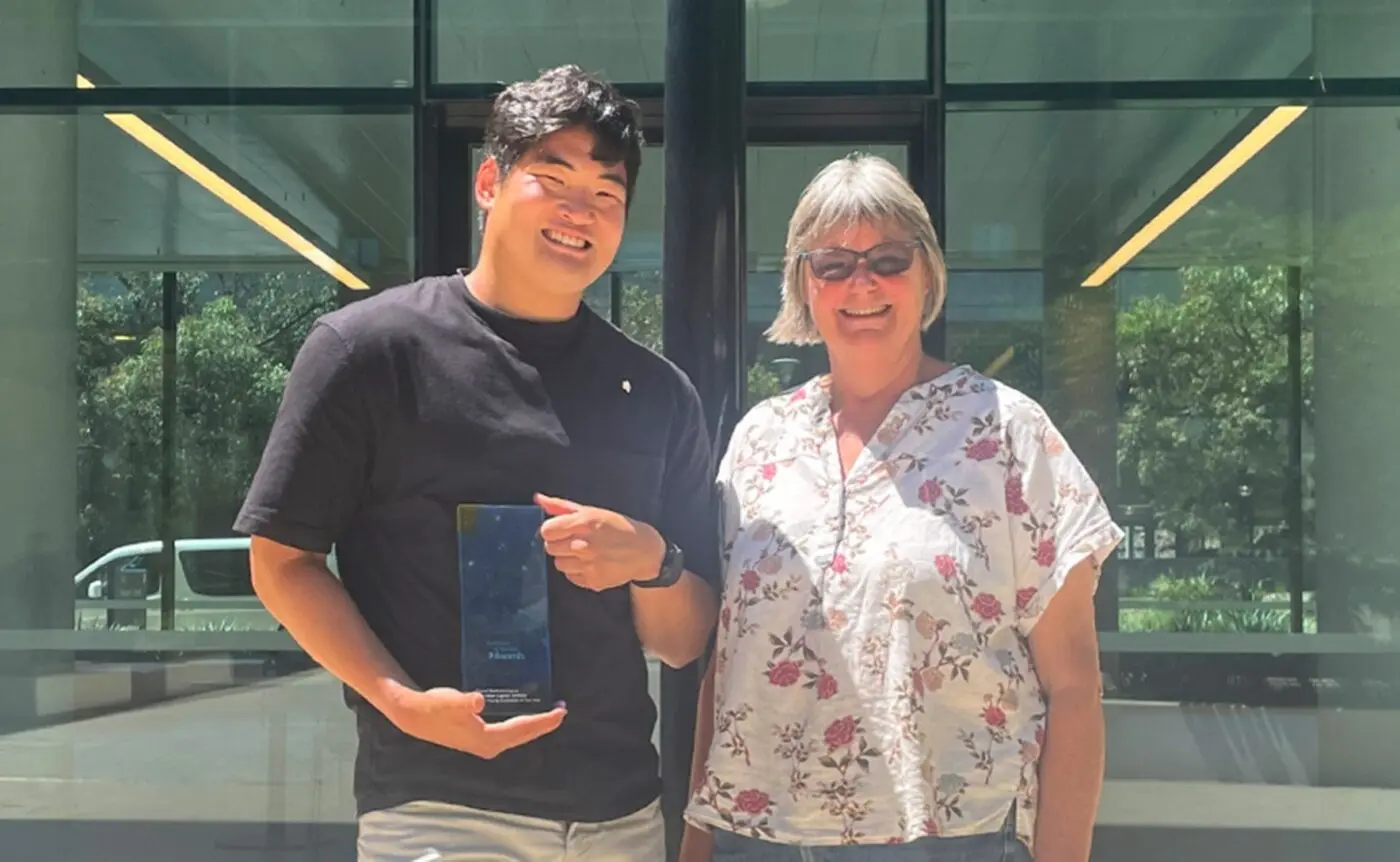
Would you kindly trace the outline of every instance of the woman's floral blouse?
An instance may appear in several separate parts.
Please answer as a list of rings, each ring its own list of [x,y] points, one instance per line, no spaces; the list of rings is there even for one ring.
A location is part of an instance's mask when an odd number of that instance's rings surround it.
[[[963,366],[905,392],[843,482],[825,377],[761,404],[741,420],[718,472],[725,499],[726,578],[716,652],[715,732],[704,775],[686,813],[693,822],[786,843],[898,843],[932,835],[965,835],[997,830],[1015,801],[1020,835],[1030,845],[1037,799],[1037,766],[1044,737],[1045,704],[1025,639],[1072,567],[1089,556],[1102,563],[1122,537],[1088,474],[1034,401]]]

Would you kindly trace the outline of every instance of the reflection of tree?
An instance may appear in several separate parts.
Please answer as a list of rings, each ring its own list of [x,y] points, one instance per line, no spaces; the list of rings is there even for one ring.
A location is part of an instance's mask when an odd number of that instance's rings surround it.
[[[336,289],[327,279],[313,274],[227,274],[180,273],[175,281],[181,315],[175,341],[175,408],[172,531],[181,536],[226,534],[258,462],[281,396],[286,373],[313,319],[336,305]],[[160,536],[164,343],[161,325],[164,296],[160,272],[84,277],[78,299],[78,366],[81,461],[79,554],[86,560],[118,544]]]
[[[663,331],[663,303],[659,273],[634,274],[627,273],[621,291],[621,328],[631,337],[657,353],[662,353]],[[747,387],[751,404],[780,392],[783,388],[780,374],[766,362],[756,361],[749,366],[747,373]]]
[[[1397,487],[1393,459],[1371,456],[1397,425],[1381,380],[1394,363],[1397,247],[1392,239],[1400,211],[1383,192],[1380,206],[1368,207],[1347,195],[1329,198],[1328,207],[1306,208],[1269,219],[1238,205],[1197,210],[1175,230],[1167,253],[1195,264],[1182,270],[1183,293],[1179,301],[1143,300],[1120,316],[1118,326],[1125,399],[1119,461],[1127,498],[1150,503],[1160,524],[1194,533],[1193,552],[1212,539],[1223,553],[1253,551],[1256,572],[1269,569],[1276,590],[1285,567],[1269,564],[1265,538],[1250,540],[1287,520],[1282,504],[1300,494],[1304,503],[1303,544],[1305,588],[1318,590],[1316,628],[1323,631],[1394,631],[1398,596],[1393,534],[1383,504]],[[1213,598],[1250,598],[1239,576],[1249,569],[1237,558],[1191,582],[1153,585],[1178,590],[1213,583]],[[1299,294],[1301,380],[1289,378],[1288,274],[1283,262],[1293,263],[1305,280]],[[1287,445],[1295,393],[1300,393],[1305,474],[1290,475]],[[1315,392],[1327,411],[1317,436],[1317,460],[1309,462],[1315,426]],[[1314,359],[1314,331],[1327,345],[1320,363]],[[1298,536],[1280,536],[1276,546],[1296,550]]]
[[[1184,533],[1234,539],[1241,548],[1252,543],[1246,533],[1265,518],[1277,524],[1287,492],[1288,428],[1292,386],[1289,367],[1288,292],[1286,269],[1278,266],[1187,267],[1181,270],[1182,293],[1178,301],[1155,296],[1136,301],[1118,320],[1119,359],[1125,390],[1119,449],[1120,466],[1126,483],[1139,485],[1151,500],[1159,526]],[[1310,314],[1303,308],[1302,365],[1305,422],[1311,418],[1312,360]]]
[[[663,329],[662,321],[663,301],[660,286],[659,275],[654,284],[629,274],[624,281],[621,293],[621,327],[625,333],[654,352],[662,353]]]

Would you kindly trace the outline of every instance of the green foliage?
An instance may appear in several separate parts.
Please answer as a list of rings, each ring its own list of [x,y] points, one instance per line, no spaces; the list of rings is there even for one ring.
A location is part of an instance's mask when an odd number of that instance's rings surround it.
[[[1223,263],[1182,268],[1180,297],[1155,296],[1138,300],[1118,315],[1117,332],[1123,401],[1119,432],[1120,495],[1125,503],[1149,502],[1156,527],[1177,533],[1180,549],[1196,559],[1179,561],[1187,571],[1158,578],[1135,594],[1168,603],[1206,602],[1205,608],[1123,609],[1119,622],[1124,631],[1288,632],[1289,611],[1276,608],[1210,608],[1209,602],[1247,602],[1286,596],[1281,581],[1288,544],[1277,531],[1288,521],[1286,501],[1300,490],[1289,486],[1299,479],[1288,471],[1290,425],[1300,391],[1303,423],[1311,424],[1313,380],[1311,293],[1298,285],[1301,332],[1301,380],[1290,369],[1290,288],[1286,266],[1242,266]]]
[[[749,365],[747,372],[747,381],[748,405],[757,404],[764,400],[780,393],[783,389],[782,379],[778,371],[768,364],[760,362]]]
[[[1285,492],[1291,389],[1288,346],[1288,287],[1283,266],[1219,266],[1183,268],[1181,299],[1145,298],[1118,317],[1118,345],[1127,399],[1119,429],[1119,464],[1126,481],[1140,486],[1142,496],[1151,501],[1161,527],[1190,534],[1216,536],[1248,546],[1247,526],[1267,520],[1279,522]],[[1311,420],[1312,362],[1310,315],[1303,309],[1302,387],[1304,420]]]
[[[1236,633],[1289,632],[1291,618],[1288,608],[1267,607],[1249,608],[1211,608],[1210,602],[1256,602],[1285,599],[1285,595],[1270,591],[1261,586],[1253,588],[1242,587],[1238,578],[1213,573],[1208,565],[1193,576],[1165,576],[1156,578],[1139,596],[1163,603],[1164,608],[1134,608],[1120,610],[1120,630],[1126,632],[1201,632]],[[1204,607],[1188,607],[1193,603],[1203,603]]]
[[[656,353],[662,353],[663,343],[663,302],[658,283],[650,286],[636,283],[624,283],[621,293],[621,328],[629,336]]]
[[[235,276],[180,273],[176,286],[181,314],[175,338],[172,469],[171,527],[177,536],[226,534],[258,463],[292,361],[313,319],[336,305],[336,289],[327,279],[313,274],[273,273]],[[80,441],[80,551],[87,560],[118,544],[159,537],[161,524],[166,340],[162,331],[163,285],[159,274],[139,273],[83,280],[78,298],[78,361]]]

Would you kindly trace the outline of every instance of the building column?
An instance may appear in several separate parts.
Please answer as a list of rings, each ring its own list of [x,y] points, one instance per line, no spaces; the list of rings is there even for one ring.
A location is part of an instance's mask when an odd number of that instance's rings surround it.
[[[1400,540],[1390,508],[1400,496],[1400,463],[1394,456],[1395,441],[1400,438],[1400,402],[1394,397],[1400,363],[1400,251],[1394,240],[1400,225],[1400,165],[1394,149],[1396,110],[1372,107],[1314,109],[1315,182],[1314,189],[1314,459],[1310,471],[1315,491],[1315,554],[1310,562],[1316,590],[1319,632],[1393,638],[1400,629]],[[1320,784],[1393,787],[1400,770],[1400,751],[1373,743],[1400,730],[1400,714],[1359,698],[1364,680],[1377,680],[1392,688],[1400,683],[1400,664],[1396,655],[1324,652],[1318,656],[1318,676],[1343,680],[1340,692],[1323,691],[1319,697]]]
[[[1314,139],[1312,296],[1314,301],[1313,465],[1315,553],[1309,563],[1317,597],[1319,632],[1394,638],[1400,630],[1400,540],[1390,508],[1400,496],[1400,463],[1394,455],[1395,440],[1400,439],[1400,403],[1394,396],[1400,373],[1400,253],[1395,240],[1400,224],[1400,163],[1395,146],[1398,111],[1390,106],[1314,107],[1309,114]],[[1325,690],[1319,696],[1319,784],[1395,787],[1400,770],[1400,751],[1375,741],[1392,738],[1400,727],[1400,713],[1358,697],[1364,680],[1379,680],[1392,690],[1400,681],[1400,658],[1394,654],[1320,653],[1317,676],[1345,681],[1339,693]],[[1400,14],[1362,0],[1335,0],[1314,13],[1315,58],[1319,73],[1332,77],[1371,74],[1400,60],[1400,47],[1387,37]]]
[[[76,270],[77,118],[71,114],[0,114],[0,314],[0,400],[5,418],[0,423],[0,633],[20,629],[72,629],[77,515]],[[0,86],[74,87],[77,64],[76,2],[72,0],[0,0]],[[0,649],[0,715],[19,718],[34,711],[33,677],[44,670],[43,657]]]
[[[745,367],[742,355],[746,267],[744,205],[745,141],[744,110],[745,89],[744,0],[668,0],[664,117],[666,159],[663,264],[663,337],[665,354],[689,375],[702,397],[706,421],[717,448],[725,446],[742,407],[745,389]],[[664,810],[667,826],[668,858],[675,859],[683,826],[681,817],[687,796],[701,661],[678,672],[663,667],[661,685],[661,754]]]
[[[1390,108],[1316,108],[1312,113],[1315,146],[1314,227],[1314,456],[1311,473],[1315,489],[1316,582],[1320,631],[1363,632],[1400,624],[1396,590],[1400,588],[1400,545],[1390,508],[1400,494],[1400,462],[1391,454],[1400,431],[1400,403],[1394,396],[1400,359],[1400,252],[1393,232],[1400,227],[1400,165],[1391,147],[1398,112]]]

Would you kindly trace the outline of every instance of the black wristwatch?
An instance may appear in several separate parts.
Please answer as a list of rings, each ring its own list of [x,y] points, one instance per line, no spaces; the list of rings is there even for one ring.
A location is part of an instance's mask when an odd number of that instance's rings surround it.
[[[649,580],[632,580],[633,585],[643,588],[662,588],[671,586],[678,582],[684,572],[684,554],[680,547],[667,540],[666,547],[657,577]]]

